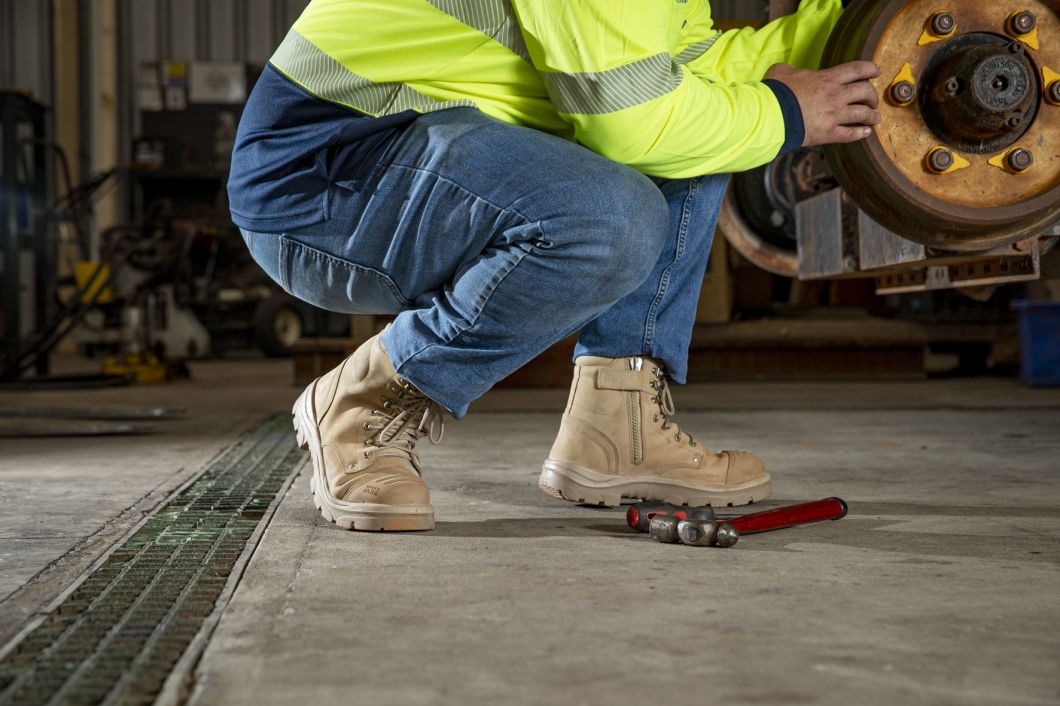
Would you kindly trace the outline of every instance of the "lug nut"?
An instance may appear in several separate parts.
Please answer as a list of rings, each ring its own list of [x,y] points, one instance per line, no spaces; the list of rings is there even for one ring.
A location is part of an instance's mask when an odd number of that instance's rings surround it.
[[[1036,26],[1036,16],[1030,11],[1025,10],[1014,13],[1009,19],[1008,24],[1010,32],[1018,36],[1023,36],[1028,34],[1034,30]]]
[[[930,18],[930,29],[931,33],[937,36],[944,37],[953,33],[956,27],[957,21],[955,15],[949,12],[937,12]]]
[[[953,166],[955,161],[953,153],[949,150],[944,148],[935,148],[927,155],[927,165],[930,171],[939,174],[944,173]]]
[[[1009,153],[1006,158],[1006,162],[1010,169],[1016,172],[1024,172],[1032,166],[1034,161],[1033,154],[1028,150],[1024,148],[1016,148]]]
[[[890,89],[890,96],[893,102],[901,107],[909,104],[914,100],[916,93],[916,88],[914,84],[908,81],[902,80],[892,85]]]
[[[1060,105],[1060,80],[1054,80],[1048,85],[1047,92],[1047,101],[1056,105]]]

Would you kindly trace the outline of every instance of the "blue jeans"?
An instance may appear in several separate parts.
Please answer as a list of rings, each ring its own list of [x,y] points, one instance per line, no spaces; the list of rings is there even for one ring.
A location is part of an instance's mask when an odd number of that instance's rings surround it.
[[[472,401],[554,343],[581,329],[575,356],[647,355],[661,360],[674,382],[685,382],[688,350],[700,288],[727,179],[724,175],[677,181],[654,180],[562,138],[496,121],[475,110],[462,108],[429,113],[381,138],[372,140],[332,178],[326,222],[285,233],[242,233],[256,262],[291,295],[325,309],[343,313],[398,314],[381,339],[398,373],[459,419]]]

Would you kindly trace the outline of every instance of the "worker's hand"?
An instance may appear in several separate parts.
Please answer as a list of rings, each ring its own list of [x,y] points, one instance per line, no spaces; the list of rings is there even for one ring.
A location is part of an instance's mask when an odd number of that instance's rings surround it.
[[[854,142],[871,135],[871,127],[881,122],[881,116],[876,110],[879,100],[876,90],[867,80],[879,75],[879,69],[870,61],[856,61],[817,71],[799,69],[786,64],[775,64],[764,77],[777,80],[788,86],[796,96],[803,114],[805,129],[804,146]]]

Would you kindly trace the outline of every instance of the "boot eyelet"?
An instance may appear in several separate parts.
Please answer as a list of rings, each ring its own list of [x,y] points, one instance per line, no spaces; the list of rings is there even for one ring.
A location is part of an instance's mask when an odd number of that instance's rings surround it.
[[[678,433],[677,435],[676,433],[674,438],[676,442],[680,442],[680,434]]]
[[[371,453],[370,451],[366,451],[362,453],[363,458],[367,459],[371,457]]]
[[[690,440],[690,446],[693,447],[697,447],[698,445],[698,443],[694,440]]]
[[[368,439],[363,442],[363,446],[368,447],[370,447],[374,445],[372,439]]]
[[[367,422],[367,421],[363,423],[363,426],[364,430],[369,431],[371,430],[371,426],[369,422]]]
[[[390,399],[383,397],[382,399],[381,397],[383,409],[387,409],[389,408],[393,405]]]
[[[653,414],[652,421],[655,423],[659,422],[658,421],[658,416],[656,413],[654,416]]]

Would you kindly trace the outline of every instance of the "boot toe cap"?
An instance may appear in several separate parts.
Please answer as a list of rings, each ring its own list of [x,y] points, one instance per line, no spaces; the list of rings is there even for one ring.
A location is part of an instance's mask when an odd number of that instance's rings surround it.
[[[429,489],[419,477],[401,474],[378,473],[362,479],[347,490],[342,500],[351,503],[366,503],[392,505],[430,505]]]
[[[729,468],[726,485],[737,485],[764,478],[768,476],[763,459],[753,452],[728,450],[724,452],[729,456]]]

